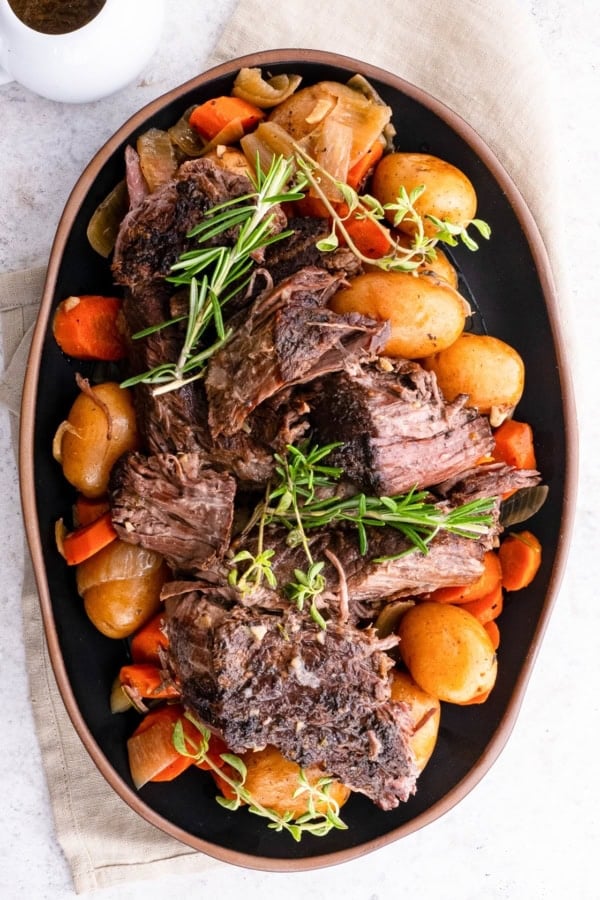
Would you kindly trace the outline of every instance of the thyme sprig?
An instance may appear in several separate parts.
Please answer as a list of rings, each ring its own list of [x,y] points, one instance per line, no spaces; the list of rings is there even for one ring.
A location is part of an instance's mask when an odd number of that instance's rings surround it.
[[[198,733],[197,741],[193,741],[189,734],[185,732],[182,719],[176,723],[173,734],[173,743],[177,752],[207,766],[232,792],[232,797],[217,796],[216,800],[221,806],[234,811],[247,804],[249,812],[268,820],[268,827],[278,832],[286,831],[298,842],[305,833],[323,837],[333,829],[347,829],[346,825],[340,817],[340,808],[330,790],[333,779],[326,777],[321,778],[314,784],[309,781],[304,770],[300,768],[298,789],[293,793],[295,798],[307,792],[307,812],[297,817],[289,810],[282,814],[261,804],[246,787],[247,767],[239,756],[229,753],[220,754],[220,764],[210,754],[210,730],[188,711],[185,716],[194,726]]]
[[[300,146],[296,145],[296,162],[310,187],[323,203],[332,221],[330,234],[316,245],[324,252],[335,250],[339,245],[340,235],[351,252],[362,262],[389,271],[414,271],[423,263],[434,259],[438,242],[455,247],[460,239],[469,250],[478,250],[478,245],[468,232],[470,226],[476,229],[483,238],[489,239],[491,232],[490,226],[483,220],[475,218],[463,225],[458,225],[431,215],[421,216],[414,205],[426,189],[423,184],[409,192],[402,186],[394,203],[383,204],[372,195],[360,194],[349,185],[333,178],[327,171],[319,166]],[[390,251],[384,256],[374,259],[363,254],[354,241],[345,223],[352,218],[369,219],[380,229],[390,243]],[[397,228],[402,224],[411,226],[411,243],[407,246],[393,239],[389,231],[384,228],[383,221],[389,211],[393,213],[393,225]],[[339,206],[332,202],[323,185],[324,179],[334,184],[347,209],[342,213]],[[425,221],[430,221],[437,229],[433,235],[426,234]]]
[[[302,545],[308,564],[307,572],[295,568],[294,574],[295,580],[286,586],[286,592],[301,612],[306,601],[310,599],[310,615],[320,627],[325,628],[326,624],[318,608],[317,599],[327,586],[322,571],[325,563],[314,560],[304,526],[302,512],[306,505],[315,501],[318,489],[329,490],[342,474],[342,468],[323,465],[322,461],[340,444],[331,444],[325,447],[309,447],[305,444],[300,447],[287,445],[287,455],[275,454],[275,471],[280,483],[267,492],[266,500],[261,513],[262,520],[266,522],[275,521],[279,518],[286,524],[290,532],[288,539],[290,545],[298,544]]]
[[[144,383],[155,385],[152,392],[156,395],[175,390],[202,377],[208,360],[230,337],[231,329],[224,326],[222,310],[230,299],[249,285],[257,254],[270,245],[292,235],[290,229],[274,233],[275,206],[302,198],[302,178],[290,187],[294,172],[293,162],[281,156],[275,156],[266,174],[257,166],[253,192],[216,205],[206,212],[201,222],[186,235],[196,239],[199,246],[181,255],[171,268],[171,275],[165,279],[175,285],[189,285],[189,305],[187,316],[172,319],[137,333],[132,337],[139,338],[186,319],[185,337],[177,361],[163,363],[150,370],[127,379],[122,386]],[[233,245],[214,245],[215,239],[226,235],[232,229],[238,229]],[[201,342],[210,327],[217,336],[207,347]]]
[[[276,473],[280,480],[267,497],[264,513],[266,523],[282,523],[289,531],[293,542],[302,544],[308,551],[307,557],[312,565],[307,531],[340,522],[351,523],[357,529],[360,550],[363,555],[368,551],[367,528],[387,526],[399,531],[413,544],[412,548],[427,552],[427,546],[440,531],[446,531],[467,538],[477,539],[486,534],[492,524],[492,511],[495,505],[495,498],[482,498],[450,509],[432,501],[429,492],[414,489],[406,493],[389,497],[368,496],[362,492],[340,498],[338,490],[342,469],[331,466],[323,466],[322,461],[340,444],[334,443],[321,447],[311,447],[306,443],[297,447],[288,444],[286,456],[276,455]],[[317,487],[321,489],[323,496],[317,495]],[[278,498],[277,506],[272,504]]]

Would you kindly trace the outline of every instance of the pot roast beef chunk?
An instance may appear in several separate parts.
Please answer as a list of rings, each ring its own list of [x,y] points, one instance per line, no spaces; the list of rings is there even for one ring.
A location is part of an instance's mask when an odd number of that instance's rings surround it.
[[[418,550],[399,532],[389,527],[367,529],[368,544],[366,554],[361,553],[356,531],[351,526],[309,531],[308,538],[312,557],[325,563],[321,573],[325,580],[325,587],[317,602],[321,614],[329,621],[348,621],[354,623],[373,620],[384,605],[394,599],[422,595],[438,588],[474,582],[483,573],[483,553],[496,543],[496,530],[488,537],[475,540],[440,531],[430,543],[426,554]],[[306,556],[303,547],[287,543],[288,532],[284,527],[268,526],[264,530],[263,547],[276,551],[270,563],[278,585],[274,589],[263,579],[259,587],[237,599],[244,605],[262,609],[275,609],[288,606],[289,601],[282,592],[286,585],[296,581],[295,570],[306,568]],[[258,549],[256,535],[235,539],[231,548],[233,554],[245,549],[255,556]],[[209,578],[215,583],[226,583],[230,568],[218,564],[210,569]]]
[[[264,264],[271,275],[274,285],[286,279],[302,268],[314,266],[325,269],[333,273],[340,273],[348,277],[354,277],[362,272],[362,264],[348,248],[340,247],[333,251],[321,251],[317,246],[318,241],[326,238],[330,230],[330,225],[327,219],[315,217],[291,217],[288,222],[288,227],[294,231],[290,236],[269,246],[266,251]]]
[[[207,467],[204,458],[197,453],[160,454],[147,457],[135,451],[122,456],[111,472],[110,496],[112,520],[118,535],[125,541],[159,553],[175,572],[198,573],[223,555],[230,544],[236,486],[234,478],[227,474],[217,472]]]
[[[422,595],[438,588],[475,582],[483,572],[483,555],[490,546],[489,541],[471,539],[441,531],[429,544],[427,553],[414,549],[409,541],[391,528],[370,529],[367,556],[360,555],[358,542],[342,531],[335,533],[331,548],[344,569],[351,610],[357,618],[373,619],[385,604],[398,598]]]
[[[181,687],[184,703],[211,727],[218,731],[234,754],[274,744],[285,757],[303,766],[318,765],[353,789],[367,795],[383,809],[392,809],[414,793],[417,772],[409,742],[411,730],[406,705],[390,700],[389,670],[393,662],[384,651],[391,645],[377,638],[375,632],[331,623],[325,631],[295,611],[267,614],[238,606],[225,615],[221,606],[196,591],[166,600],[169,665]]]
[[[286,446],[301,439],[308,427],[307,416],[308,408],[302,399],[292,397],[290,391],[266,401],[249,416],[245,428],[233,435],[220,435],[213,440],[208,426],[206,398],[202,387],[195,383],[172,392],[154,397],[149,386],[139,385],[134,388],[138,425],[143,442],[151,453],[195,452],[203,456],[207,464],[221,471],[229,472],[235,476],[241,487],[251,490],[264,487],[274,473],[274,453],[284,452]]]
[[[137,203],[126,216],[121,225],[115,247],[112,268],[115,281],[135,291],[144,285],[168,274],[171,267],[182,253],[196,246],[196,240],[187,237],[189,231],[198,224],[207,210],[221,202],[244,195],[253,189],[247,176],[229,171],[207,159],[197,159],[182,163],[173,180],[168,182]],[[286,220],[284,215],[275,227],[280,230]]]
[[[210,361],[205,384],[209,405],[209,423],[213,436],[234,434],[242,428],[250,412],[262,402],[288,386],[309,381],[321,374],[341,369],[349,355],[363,351],[374,353],[385,344],[389,331],[389,324],[374,321],[355,313],[339,315],[326,308],[326,304],[343,279],[318,268],[305,268],[270,290],[263,292],[240,321],[231,339]]]
[[[535,486],[541,482],[541,475],[537,470],[525,469],[517,469],[502,462],[492,462],[478,465],[460,473],[436,485],[432,489],[436,494],[450,500],[453,505],[461,505],[480,498],[496,496],[500,498],[506,493],[524,488]]]
[[[489,421],[474,410],[465,406],[465,397],[460,397],[452,403],[446,403],[438,388],[435,376],[416,363],[403,360],[392,362],[387,359],[380,363],[347,366],[345,371],[331,374],[320,380],[312,401],[311,422],[314,426],[317,443],[344,442],[328,458],[331,465],[341,466],[348,477],[368,493],[381,496],[399,494],[416,487],[420,489],[430,486],[468,468],[492,450],[493,442]]]

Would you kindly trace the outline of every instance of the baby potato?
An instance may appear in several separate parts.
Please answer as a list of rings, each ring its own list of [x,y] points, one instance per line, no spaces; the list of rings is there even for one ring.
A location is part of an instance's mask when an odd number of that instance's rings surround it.
[[[423,690],[442,701],[463,704],[482,694],[491,690],[495,683],[497,672],[497,659],[492,643],[484,627],[472,614],[458,606],[427,601],[416,605],[402,616],[398,628],[400,656],[415,681]]]
[[[410,273],[371,271],[362,274],[353,279],[347,288],[338,291],[329,303],[337,313],[357,312],[378,320],[390,320],[391,336],[383,351],[385,355],[410,359],[416,359],[433,354],[451,345],[463,331],[466,316],[469,312],[468,305],[461,295],[443,280],[432,274],[416,275]]]
[[[77,566],[76,575],[77,589],[84,602],[85,611],[96,628],[107,637],[118,639],[128,637],[149,620],[161,607],[160,593],[168,575],[168,569],[161,556],[153,552],[118,539]]]
[[[520,400],[524,390],[525,370],[524,363],[517,351],[505,342],[492,336],[464,333],[450,346],[425,359],[423,363],[425,368],[435,373],[441,390],[447,400],[452,401],[460,394],[468,394],[470,405],[476,407],[480,413],[490,416],[493,425],[497,424],[511,412]]]
[[[458,274],[456,269],[449,259],[448,255],[441,250],[439,246],[435,247],[435,257],[420,264],[416,271],[419,275],[424,274],[432,274],[448,283],[453,289],[458,290]],[[396,242],[401,246],[410,248],[411,241],[408,235],[399,235]],[[381,272],[381,268],[373,264],[363,264],[364,271],[371,272]]]
[[[242,758],[247,768],[245,786],[255,800],[264,806],[282,815],[290,811],[295,819],[308,812],[308,792],[303,791],[298,796],[294,796],[300,786],[299,775],[301,770],[297,764],[284,758],[278,749],[272,746],[268,746],[261,750],[247,753]],[[329,796],[341,807],[350,796],[350,789],[334,779],[328,789]],[[318,767],[313,766],[304,770],[308,781],[313,786],[325,775]],[[321,801],[315,801],[316,812],[326,811],[326,804]]]
[[[65,478],[82,494],[90,499],[106,494],[111,467],[125,451],[137,448],[138,436],[135,413],[130,393],[115,382],[106,382],[84,390],[77,396],[66,421],[59,427],[54,443],[54,455],[61,464]]]
[[[439,278],[447,282],[450,286],[456,290],[458,289],[458,273],[446,254],[436,246],[436,254],[434,259],[425,261],[420,265],[418,270],[419,274],[426,273],[432,273]]]
[[[414,755],[417,768],[419,773],[423,771],[433,752],[437,739],[439,729],[441,709],[439,700],[420,688],[408,673],[395,669],[392,671],[391,692],[391,700],[404,702],[410,707],[409,714],[413,728],[413,733],[410,739],[410,745]]]
[[[455,166],[433,155],[420,153],[390,153],[382,158],[376,167],[372,177],[371,192],[382,204],[395,203],[403,186],[409,194],[421,185],[426,188],[414,204],[416,212],[424,219],[424,231],[429,236],[434,236],[437,230],[435,225],[424,217],[431,215],[454,224],[464,226],[475,216],[477,205],[476,192],[469,178]],[[399,230],[409,233],[414,233],[414,225],[407,220],[398,225]],[[385,215],[393,223],[395,212],[389,209]]]

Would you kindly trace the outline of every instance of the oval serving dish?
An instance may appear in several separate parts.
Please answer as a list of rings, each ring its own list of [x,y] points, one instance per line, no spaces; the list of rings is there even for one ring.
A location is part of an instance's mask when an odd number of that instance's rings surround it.
[[[515,722],[552,608],[566,559],[575,501],[576,431],[572,391],[550,268],[539,233],[523,199],[493,154],[468,125],[436,100],[401,79],[375,67],[338,55],[315,51],[281,50],[258,53],[218,66],[149,104],[122,126],[91,161],[74,188],[58,226],[31,350],[23,397],[20,454],[20,473],[24,515],[52,664],[66,708],[85,747],[111,787],[144,819],[194,848],[222,860],[247,867],[276,871],[302,870],[342,862],[414,832],[455,806],[482,778],[504,746]],[[430,152],[460,167],[474,183],[479,201],[478,215],[491,225],[492,238],[475,253],[459,248],[453,251],[463,290],[476,306],[481,327],[515,347],[526,362],[526,391],[517,410],[520,418],[533,424],[539,468],[550,491],[546,503],[529,524],[545,548],[542,568],[533,584],[513,600],[509,594],[503,611],[498,680],[489,700],[481,706],[463,707],[444,704],[440,734],[434,755],[419,780],[416,795],[393,811],[384,812],[356,793],[342,810],[348,830],[331,832],[324,838],[304,836],[301,843],[268,829],[264,821],[243,811],[231,813],[214,802],[215,787],[209,775],[190,770],[170,784],[151,784],[136,793],[129,774],[125,741],[135,727],[136,713],[112,715],[108,703],[114,675],[127,660],[127,643],[103,637],[88,620],[76,591],[74,574],[56,552],[54,521],[69,514],[73,496],[52,456],[52,437],[76,397],[75,365],[62,355],[51,335],[51,318],[58,301],[72,294],[113,292],[109,263],[90,248],[85,231],[94,208],[124,176],[124,148],[149,127],[168,128],[192,105],[228,91],[241,66],[263,67],[273,74],[298,72],[306,85],[322,79],[346,80],[358,71],[370,80],[393,112],[399,150]]]

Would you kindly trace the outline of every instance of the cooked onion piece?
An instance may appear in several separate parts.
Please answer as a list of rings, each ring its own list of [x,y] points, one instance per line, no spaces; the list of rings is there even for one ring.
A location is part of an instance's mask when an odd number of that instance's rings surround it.
[[[78,592],[83,599],[87,615],[99,631],[107,637],[122,638],[129,636],[151,618],[160,608],[160,591],[167,578],[168,570],[162,558],[157,554],[140,547],[116,540],[77,567],[76,578]]]
[[[121,388],[117,382],[106,382],[83,391],[77,396],[69,413],[67,422],[60,425],[53,443],[53,452],[56,459],[60,461],[65,478],[86,497],[100,497],[106,493],[111,468],[118,457],[128,450],[135,449],[138,443],[138,434],[134,408],[130,392]]]
[[[281,74],[264,79],[261,68],[246,68],[240,70],[235,80],[232,92],[234,96],[239,97],[264,109],[276,106],[293,94],[301,83],[302,77],[296,74]]]
[[[315,85],[301,89],[286,100],[270,113],[269,120],[278,124],[288,132],[294,140],[298,140],[310,134],[327,117],[351,129],[353,138],[350,153],[349,165],[352,166],[364,155],[383,132],[391,117],[390,108],[368,99],[364,94],[345,85],[329,81],[323,81]]]
[[[137,141],[137,151],[139,155],[141,169],[151,193],[172,179],[177,169],[178,162],[173,143],[170,138],[168,132],[155,128],[151,128],[139,137]]]
[[[257,156],[264,171],[268,171],[274,157],[280,155],[286,158],[294,157],[294,141],[290,134],[276,122],[261,122],[255,130],[242,137],[240,143],[244,153],[250,165],[255,168]]]
[[[189,123],[189,117],[195,106],[189,107],[176,123],[172,127],[168,129],[168,135],[173,144],[181,150],[188,157],[195,158],[203,155],[205,144],[194,130]]]
[[[98,206],[90,219],[87,229],[87,237],[92,248],[103,257],[108,257],[113,250],[120,225],[129,208],[129,198],[126,181],[122,179]]]

